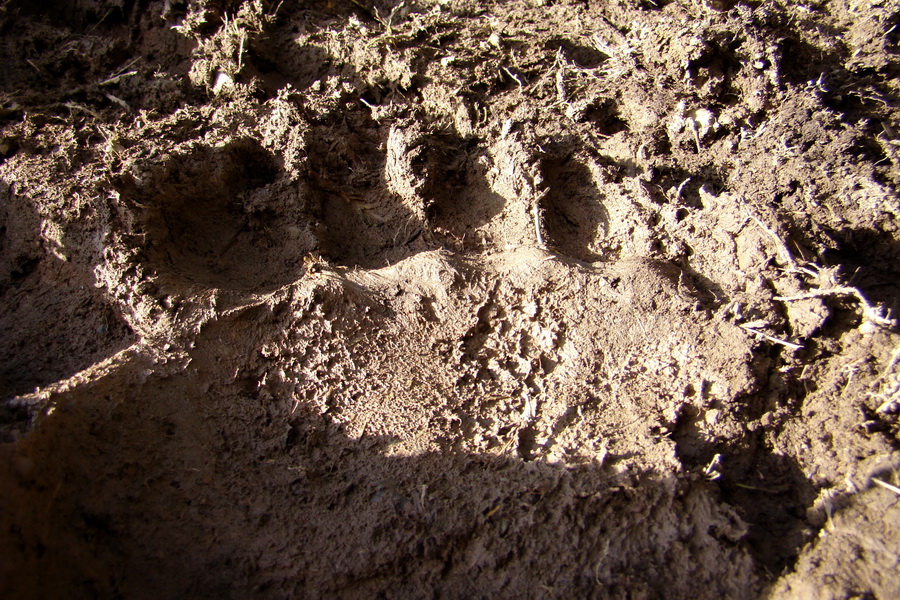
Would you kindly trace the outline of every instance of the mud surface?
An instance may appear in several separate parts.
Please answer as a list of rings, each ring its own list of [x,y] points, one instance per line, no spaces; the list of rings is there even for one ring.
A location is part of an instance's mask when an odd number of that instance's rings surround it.
[[[59,0],[43,3],[0,1],[0,508],[0,587],[5,598],[892,598],[899,598],[900,336],[892,316],[900,313],[900,10],[889,0],[770,2],[632,0],[406,1]]]

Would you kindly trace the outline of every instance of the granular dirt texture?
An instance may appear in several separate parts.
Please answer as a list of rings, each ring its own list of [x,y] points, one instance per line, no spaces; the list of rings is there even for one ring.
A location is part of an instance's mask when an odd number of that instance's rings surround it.
[[[514,0],[283,0],[1,0],[0,5],[0,594],[5,598],[676,598],[900,599],[900,332],[900,7],[887,0]]]

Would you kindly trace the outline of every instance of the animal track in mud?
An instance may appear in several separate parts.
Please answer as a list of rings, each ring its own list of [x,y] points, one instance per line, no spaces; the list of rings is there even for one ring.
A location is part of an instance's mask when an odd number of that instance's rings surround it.
[[[629,124],[620,116],[619,107],[614,101],[606,99],[592,102],[584,106],[583,110],[577,110],[573,113],[573,117],[579,120],[584,120],[592,123],[594,131],[601,136],[609,137],[621,132],[630,130]]]
[[[382,129],[348,119],[340,124],[315,128],[307,139],[308,166],[307,179],[308,195],[313,201],[312,215],[318,222],[319,251],[327,258],[345,267],[380,268],[426,250],[441,248],[460,253],[482,252],[534,244],[536,240],[530,206],[532,191],[529,187],[536,176],[543,179],[549,191],[541,202],[548,242],[566,255],[589,261],[600,259],[600,245],[610,232],[610,217],[597,182],[599,166],[576,157],[561,159],[539,158],[531,148],[513,136],[488,146],[476,138],[464,138],[456,133],[431,129],[411,120]]]
[[[370,124],[350,123],[346,121],[341,124],[314,130],[308,140],[308,190],[315,203],[313,214],[319,221],[318,234],[322,255],[344,266],[376,268],[391,264],[420,252],[441,247],[456,252],[474,252],[499,247],[504,240],[521,242],[521,223],[509,224],[506,211],[509,198],[496,191],[491,183],[492,167],[498,159],[504,166],[515,157],[495,157],[475,139],[466,139],[455,133],[429,131],[412,121],[390,127],[374,129]],[[508,171],[515,171],[515,165],[509,165]]]
[[[370,268],[383,267],[409,256],[413,251],[407,246],[422,234],[421,219],[395,194],[388,189],[385,180],[385,153],[383,149],[383,132],[358,123],[351,123],[349,118],[339,125],[318,128],[311,133],[307,141],[309,159],[307,191],[314,204],[312,212],[319,222],[317,233],[320,244],[319,249],[324,256],[340,265]]]
[[[289,283],[298,277],[303,256],[316,248],[298,189],[280,179],[280,167],[275,157],[253,140],[241,139],[219,148],[202,146],[183,156],[177,157],[150,175],[150,181],[141,188],[124,191],[139,206],[146,207],[143,222],[148,242],[144,251],[146,264],[159,273],[165,283],[177,285],[197,285],[235,291],[256,291]]]
[[[0,341],[0,399],[14,396],[68,377],[128,346],[132,341],[132,333],[117,312],[89,281],[89,267],[77,259],[63,260],[47,250],[48,243],[42,239],[42,217],[34,209],[34,201],[11,190],[0,180]],[[7,414],[7,407],[0,409],[0,422],[10,423],[26,416]]]
[[[507,200],[492,190],[487,180],[484,166],[478,161],[486,156],[478,151],[475,140],[464,140],[456,136],[444,135],[430,138],[422,153],[414,162],[414,167],[419,166],[415,175],[422,177],[426,182],[421,192],[424,201],[426,221],[435,235],[445,247],[457,250],[481,250],[490,245],[490,240],[477,234],[478,230],[503,211]]]
[[[602,197],[594,182],[594,178],[588,166],[574,157],[563,160],[546,160],[543,165],[543,175],[545,183],[549,186],[547,193],[541,201],[544,218],[544,226],[550,245],[567,255],[591,262],[600,258],[596,244],[605,237],[609,229],[609,214],[602,202]]]

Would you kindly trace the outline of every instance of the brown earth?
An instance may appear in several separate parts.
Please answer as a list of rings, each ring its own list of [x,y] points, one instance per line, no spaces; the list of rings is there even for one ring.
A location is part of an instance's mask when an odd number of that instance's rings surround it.
[[[729,1],[725,0],[316,1],[142,0],[0,1],[0,587],[3,598],[900,598],[900,489],[900,334],[892,317],[900,308],[900,7],[888,0]]]

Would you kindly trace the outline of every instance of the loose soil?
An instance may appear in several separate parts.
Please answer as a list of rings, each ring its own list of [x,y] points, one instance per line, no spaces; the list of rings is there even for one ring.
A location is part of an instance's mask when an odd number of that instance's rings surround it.
[[[900,336],[892,316],[900,313],[900,9],[890,0],[632,0],[408,1],[58,0],[0,2],[0,587],[4,598],[899,598]]]

